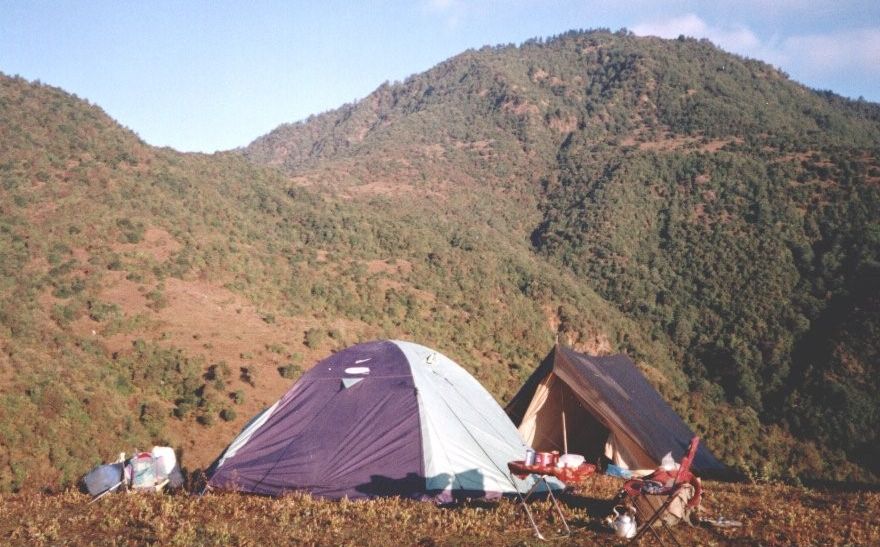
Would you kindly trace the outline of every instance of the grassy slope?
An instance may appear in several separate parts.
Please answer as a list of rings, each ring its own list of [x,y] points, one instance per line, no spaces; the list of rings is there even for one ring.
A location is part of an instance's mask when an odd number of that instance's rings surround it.
[[[53,496],[29,495],[7,496],[0,508],[0,540],[11,545],[38,545],[65,542],[99,544],[136,544],[153,543],[181,545],[278,544],[298,543],[315,544],[386,545],[390,542],[409,545],[465,545],[541,544],[532,534],[524,513],[510,501],[442,509],[432,504],[390,498],[365,502],[327,502],[296,495],[277,499],[235,495],[211,495],[201,498],[186,496],[114,495],[87,506],[88,497],[74,493]],[[737,485],[707,482],[703,515],[708,518],[724,517],[741,521],[743,528],[720,530],[682,525],[675,528],[679,541],[688,545],[734,544],[742,545],[875,544],[880,540],[880,525],[869,516],[880,510],[880,494],[873,492],[838,493],[777,485]],[[568,540],[555,540],[550,543],[580,545],[586,543],[614,544],[614,536],[601,522],[610,511],[609,501],[620,487],[619,479],[597,476],[565,498],[564,511],[575,534]],[[553,534],[559,524],[550,518],[550,502],[535,502],[531,508],[545,534]]]

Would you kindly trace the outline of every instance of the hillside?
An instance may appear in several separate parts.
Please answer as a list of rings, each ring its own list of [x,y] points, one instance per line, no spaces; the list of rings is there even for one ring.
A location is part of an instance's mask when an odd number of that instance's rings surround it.
[[[3,76],[0,89],[3,194],[0,251],[2,259],[0,450],[0,487],[5,490],[64,487],[100,460],[160,441],[177,447],[188,470],[206,467],[250,417],[287,390],[299,372],[336,348],[371,338],[408,338],[429,344],[464,364],[499,397],[510,396],[551,345],[558,328],[586,347],[605,351],[637,327],[568,274],[546,265],[513,235],[516,218],[495,218],[492,224],[456,222],[451,215],[467,206],[485,211],[493,205],[464,194],[442,195],[445,212],[430,216],[398,204],[438,198],[438,193],[414,189],[408,197],[367,195],[359,199],[301,185],[271,170],[256,168],[234,155],[189,155],[148,147],[97,108],[53,88]],[[663,348],[637,333],[630,343],[646,354],[663,355]],[[657,362],[670,376],[665,383],[685,385],[668,357]]]
[[[384,85],[361,102],[294,124],[283,125],[241,151],[253,162],[279,167],[304,184],[323,184],[343,192],[373,192],[393,181],[396,189],[425,184],[494,198],[492,215],[520,218],[518,238],[529,237],[535,255],[574,275],[667,350],[686,374],[691,401],[679,406],[732,465],[763,460],[759,473],[798,475],[811,468],[839,469],[843,457],[878,473],[878,328],[880,324],[880,163],[880,107],[809,90],[768,65],[724,53],[705,41],[637,38],[626,33],[574,32],[549,40],[466,52],[402,83]],[[661,359],[649,354],[648,366]]]
[[[364,100],[295,124],[286,125],[240,150],[208,156],[150,147],[95,106],[52,87],[0,75],[0,491],[66,487],[98,461],[161,441],[177,448],[188,471],[206,467],[251,415],[286,391],[300,371],[337,348],[375,337],[410,339],[435,348],[466,366],[501,402],[509,399],[557,338],[585,352],[627,352],[721,459],[754,477],[817,477],[864,481],[877,479],[877,386],[880,108],[805,89],[766,65],[731,56],[704,42],[640,39],[621,33],[591,32],[462,54],[404,82],[384,85]]]

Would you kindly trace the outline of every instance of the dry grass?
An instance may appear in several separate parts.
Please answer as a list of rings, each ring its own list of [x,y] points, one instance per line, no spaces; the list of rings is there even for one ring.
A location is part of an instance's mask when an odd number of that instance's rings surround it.
[[[63,544],[90,544],[123,545],[157,543],[165,545],[272,545],[293,543],[371,545],[467,545],[537,544],[522,512],[513,502],[483,503],[444,508],[427,503],[396,499],[333,502],[316,500],[300,494],[277,499],[235,494],[214,494],[203,497],[183,495],[113,495],[88,506],[88,497],[75,491],[53,496],[35,494],[6,496],[0,506],[0,543],[18,545]],[[703,527],[679,526],[676,532],[681,543],[697,545],[833,545],[844,544],[867,545],[880,543],[880,524],[874,517],[880,509],[880,493],[823,491],[780,485],[754,485],[707,482],[703,514],[709,517],[723,516],[744,522],[742,528],[718,531]],[[564,509],[575,534],[569,538],[552,540],[551,544],[615,544],[615,537],[600,524],[621,481],[602,476],[594,477],[565,497]],[[548,501],[533,502],[532,509],[546,533],[558,529],[550,514]]]

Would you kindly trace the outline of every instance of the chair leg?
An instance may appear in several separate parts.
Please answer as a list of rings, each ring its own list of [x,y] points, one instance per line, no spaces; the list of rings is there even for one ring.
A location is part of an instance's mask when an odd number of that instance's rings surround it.
[[[677,547],[681,547],[681,545],[678,541],[676,536],[671,528],[661,518],[661,528],[664,529],[668,537]],[[657,527],[651,526],[650,530],[661,546],[665,544],[660,534],[657,530]]]
[[[674,532],[666,522],[661,520],[662,524],[663,529],[664,528],[671,539],[676,546],[681,547],[681,545],[677,540],[677,538]]]
[[[653,529],[653,525],[663,514],[668,508],[674,498],[673,496],[669,496],[651,516],[646,523],[639,528],[635,536],[628,542],[631,544],[635,544],[646,531],[650,530],[661,544],[662,546],[663,542],[662,539],[657,531]],[[672,532],[668,527],[665,522],[661,521],[663,527],[670,533],[675,544],[680,545]]]
[[[665,545],[664,544],[663,540],[659,533],[658,532],[654,527],[650,527],[650,530],[661,546]]]

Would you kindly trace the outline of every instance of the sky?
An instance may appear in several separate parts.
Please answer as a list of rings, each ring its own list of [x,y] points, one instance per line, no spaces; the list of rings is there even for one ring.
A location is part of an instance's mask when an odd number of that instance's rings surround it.
[[[626,28],[637,34],[674,38],[680,35],[707,38],[724,50],[771,63],[802,84],[880,103],[880,0],[827,1],[801,0],[413,0],[406,1],[266,0],[230,1],[144,0],[0,0],[0,72],[57,86],[95,104],[150,144],[185,151],[211,152],[243,146],[281,124],[297,121],[363,98],[384,82],[401,81],[469,48],[500,44],[519,44],[531,38],[553,36],[572,29]]]

